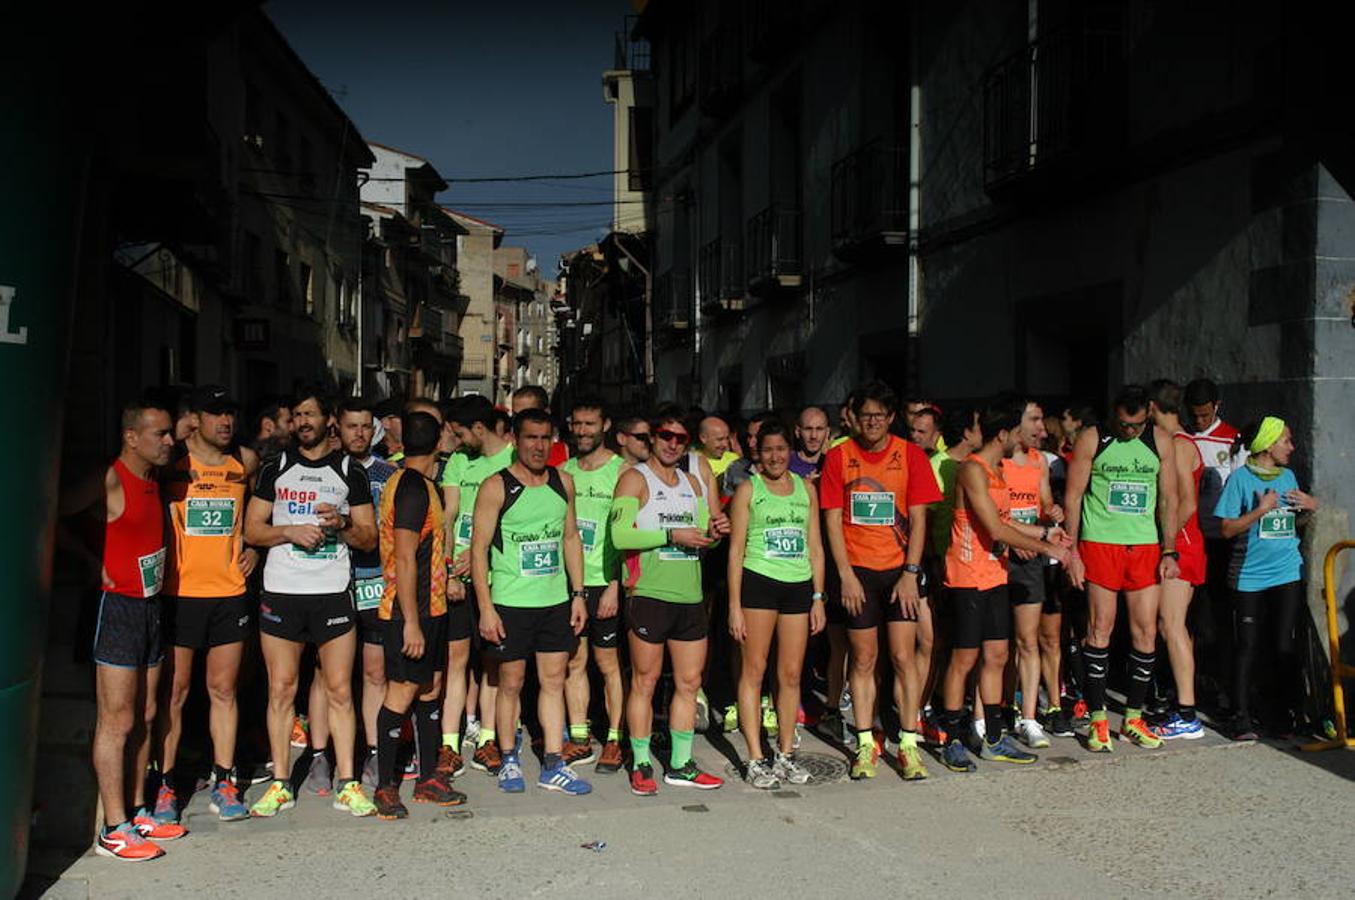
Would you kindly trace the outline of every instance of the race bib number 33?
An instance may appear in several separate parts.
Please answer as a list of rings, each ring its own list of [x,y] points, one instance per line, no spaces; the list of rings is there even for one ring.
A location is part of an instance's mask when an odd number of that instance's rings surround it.
[[[560,542],[556,539],[546,541],[528,542],[520,545],[519,574],[525,577],[557,576],[561,570]]]
[[[1109,485],[1107,504],[1107,509],[1113,513],[1127,515],[1146,515],[1152,512],[1149,508],[1149,488],[1147,484],[1139,482],[1112,481]]]
[[[852,524],[872,526],[894,526],[896,518],[895,496],[893,492],[852,492],[850,496],[850,519]]]
[[[235,525],[236,503],[234,498],[187,498],[185,509],[185,534],[192,536],[221,536],[233,534]]]

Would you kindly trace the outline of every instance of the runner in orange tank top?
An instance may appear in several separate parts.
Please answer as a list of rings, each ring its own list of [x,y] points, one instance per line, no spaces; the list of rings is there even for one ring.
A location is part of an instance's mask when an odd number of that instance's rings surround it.
[[[166,537],[169,548],[165,590],[166,637],[173,645],[165,673],[171,684],[168,702],[161,705],[162,733],[160,780],[154,815],[160,823],[176,823],[193,781],[180,782],[176,775],[177,753],[183,726],[183,708],[190,691],[195,652],[206,652],[206,682],[210,704],[209,721],[213,747],[212,808],[225,821],[248,819],[248,811],[240,799],[233,771],[238,719],[236,689],[245,640],[253,616],[246,588],[247,579],[259,560],[255,550],[244,547],[242,531],[245,502],[258,468],[258,456],[245,446],[234,449],[236,405],[222,386],[201,386],[189,397],[189,416],[194,427],[162,477],[169,526]]]
[[[948,736],[941,761],[953,771],[969,772],[975,768],[961,739],[963,732],[965,682],[983,649],[978,693],[985,712],[986,736],[981,755],[986,759],[1016,763],[1032,763],[1037,757],[1020,749],[1004,732],[1001,709],[1003,673],[1007,662],[1010,621],[1007,591],[1007,547],[1045,554],[1060,560],[1067,556],[1068,544],[1061,530],[1013,522],[1010,490],[1002,475],[1001,462],[1015,448],[1025,404],[1019,401],[1001,400],[990,403],[979,419],[984,445],[961,465],[957,479],[951,542],[946,559],[946,582],[952,607],[952,656],[943,681],[942,709],[937,723]]]

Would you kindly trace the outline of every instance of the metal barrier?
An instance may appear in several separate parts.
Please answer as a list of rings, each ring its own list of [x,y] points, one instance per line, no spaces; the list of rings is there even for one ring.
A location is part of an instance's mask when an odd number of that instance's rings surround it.
[[[1355,747],[1355,740],[1349,736],[1346,718],[1343,679],[1355,676],[1355,667],[1342,662],[1337,612],[1335,566],[1336,560],[1343,551],[1355,548],[1355,541],[1348,540],[1336,543],[1328,551],[1325,557],[1323,571],[1328,631],[1330,646],[1330,662],[1336,735],[1332,739],[1301,745],[1303,751],[1318,751],[1346,747]]]

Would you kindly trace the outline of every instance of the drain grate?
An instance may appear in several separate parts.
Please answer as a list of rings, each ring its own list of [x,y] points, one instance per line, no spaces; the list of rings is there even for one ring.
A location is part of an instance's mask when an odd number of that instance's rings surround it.
[[[811,780],[805,785],[796,785],[795,787],[810,787],[839,782],[846,780],[848,771],[847,763],[843,759],[831,755],[800,751],[796,754],[796,758],[811,774]],[[725,775],[728,780],[742,781],[744,776],[743,766],[728,762],[725,767]]]

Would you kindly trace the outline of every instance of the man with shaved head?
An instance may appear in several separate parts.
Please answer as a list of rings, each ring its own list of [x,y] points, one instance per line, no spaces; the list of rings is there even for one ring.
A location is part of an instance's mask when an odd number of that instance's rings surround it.
[[[705,456],[717,478],[723,475],[726,469],[740,458],[739,454],[732,451],[730,445],[730,428],[725,420],[717,416],[708,416],[700,421],[698,434],[701,454]]]
[[[816,479],[821,468],[823,454],[827,447],[830,433],[828,414],[819,406],[807,406],[800,413],[795,426],[797,448],[790,458],[790,471],[810,481]]]

